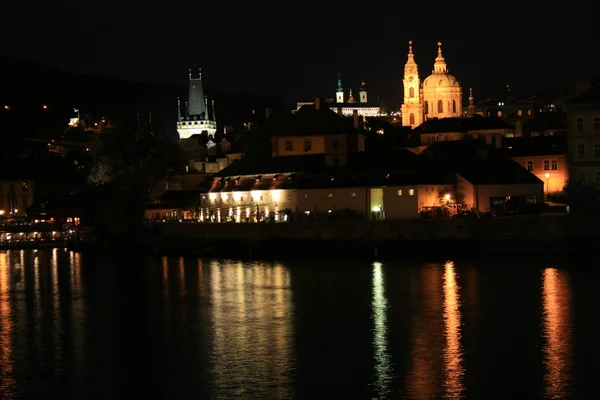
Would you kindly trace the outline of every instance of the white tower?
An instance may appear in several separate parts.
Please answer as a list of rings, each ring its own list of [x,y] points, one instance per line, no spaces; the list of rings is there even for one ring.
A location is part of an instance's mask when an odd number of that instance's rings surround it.
[[[344,103],[344,93],[341,81],[340,73],[338,71],[338,77],[336,95],[336,103]]]
[[[192,135],[205,133],[214,137],[216,130],[216,120],[212,118],[208,111],[208,105],[207,100],[204,95],[201,72],[199,69],[197,77],[192,77],[192,72],[190,69],[189,74],[189,86],[188,99],[184,116],[179,115],[177,125],[177,129],[181,140],[190,138]]]
[[[367,92],[366,85],[364,80],[364,76],[365,75],[361,76],[361,84],[359,94],[359,99],[360,103],[367,103]]]

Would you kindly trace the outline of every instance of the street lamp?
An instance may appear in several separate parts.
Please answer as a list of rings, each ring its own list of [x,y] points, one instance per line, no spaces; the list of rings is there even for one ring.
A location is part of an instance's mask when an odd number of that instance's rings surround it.
[[[546,193],[550,192],[549,191],[549,181],[548,181],[550,174],[548,173],[545,174],[546,182]]]

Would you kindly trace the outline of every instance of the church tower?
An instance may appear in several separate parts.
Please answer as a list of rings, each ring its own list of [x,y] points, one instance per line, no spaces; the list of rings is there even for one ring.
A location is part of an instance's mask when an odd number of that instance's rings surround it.
[[[367,103],[367,92],[366,85],[364,80],[364,76],[365,75],[361,76],[361,84],[359,93],[359,97],[360,103]]]
[[[420,81],[418,71],[418,67],[414,59],[412,48],[412,41],[409,41],[409,46],[408,59],[405,65],[403,84],[404,88],[404,102],[401,107],[402,115],[402,125],[414,128],[422,124],[424,120],[424,107]]]
[[[200,134],[204,133],[214,137],[216,130],[216,121],[214,118],[214,102],[213,105],[213,118],[208,112],[208,103],[203,90],[202,75],[199,69],[197,76],[193,76],[192,70],[189,70],[189,80],[188,97],[185,103],[185,112],[183,118],[179,111],[177,126],[177,130],[181,139],[187,139],[196,134]],[[178,99],[178,108],[180,104]]]
[[[467,117],[474,117],[476,113],[475,109],[475,105],[474,100],[472,88],[470,88],[469,91],[469,96],[468,101],[469,101],[467,109]]]
[[[341,77],[339,72],[338,71],[338,76],[336,94],[336,103],[344,103],[344,93],[341,81]]]

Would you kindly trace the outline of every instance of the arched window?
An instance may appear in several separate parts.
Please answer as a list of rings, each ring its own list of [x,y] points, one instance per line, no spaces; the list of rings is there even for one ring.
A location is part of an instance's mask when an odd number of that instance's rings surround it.
[[[415,123],[415,117],[414,113],[411,113],[409,117],[409,123],[412,125],[416,124]]]
[[[438,100],[437,105],[437,112],[439,113],[443,113],[443,102],[442,100]]]
[[[414,94],[414,89],[415,88],[411,87],[409,89],[409,96],[410,98],[414,98],[415,97]]]
[[[452,112],[455,113],[457,112],[456,107],[456,100],[452,100]]]

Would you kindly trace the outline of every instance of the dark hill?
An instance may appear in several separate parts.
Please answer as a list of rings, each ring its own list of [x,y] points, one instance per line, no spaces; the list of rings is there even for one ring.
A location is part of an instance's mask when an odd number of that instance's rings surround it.
[[[85,114],[90,113],[96,118],[105,117],[113,121],[122,129],[131,129],[135,128],[136,114],[140,113],[140,118],[147,119],[150,112],[155,127],[164,131],[176,138],[177,98],[187,96],[187,87],[132,82],[105,77],[79,75],[34,62],[6,57],[0,57],[0,133],[5,141],[12,138],[25,137],[59,137],[66,129],[69,118],[76,116],[75,107]],[[268,106],[277,106],[281,103],[276,99],[265,97],[220,93],[206,88],[207,96],[215,98],[217,119],[220,125],[224,124],[235,125],[261,117]]]

